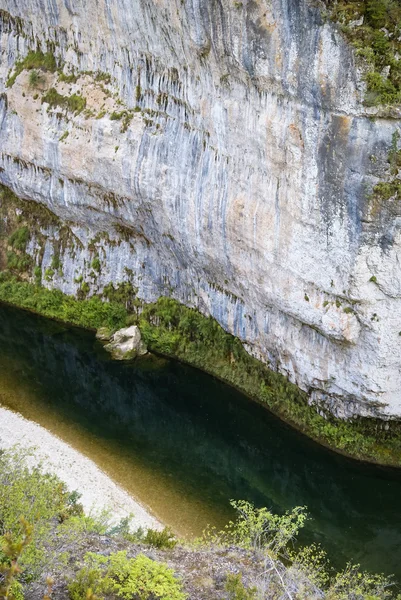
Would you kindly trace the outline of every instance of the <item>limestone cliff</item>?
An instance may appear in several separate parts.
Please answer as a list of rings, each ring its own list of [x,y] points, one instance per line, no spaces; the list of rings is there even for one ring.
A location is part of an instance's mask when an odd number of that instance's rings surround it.
[[[110,282],[130,281],[145,302],[167,294],[212,316],[246,343],[248,350],[309,392],[312,401],[325,404],[339,416],[362,415],[401,416],[401,293],[400,238],[401,210],[395,200],[372,199],[371,190],[389,171],[388,155],[401,129],[399,114],[364,107],[364,84],[352,50],[334,24],[323,18],[320,3],[297,0],[0,0],[1,36],[0,182],[14,190],[18,196],[46,204],[70,233],[68,242],[60,244],[60,228],[50,223],[29,241],[28,252],[46,275],[44,283],[74,295],[85,280],[87,293],[99,293]],[[31,77],[33,61],[17,64],[31,51],[55,58],[58,68],[40,69]],[[55,252],[61,268],[53,268]]]

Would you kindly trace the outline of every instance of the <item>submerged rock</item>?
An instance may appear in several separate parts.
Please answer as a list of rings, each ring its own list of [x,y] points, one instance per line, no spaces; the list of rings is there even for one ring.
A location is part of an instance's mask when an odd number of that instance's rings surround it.
[[[109,344],[105,345],[106,350],[111,353],[112,357],[117,360],[129,360],[139,356],[145,355],[148,351],[146,345],[142,340],[140,330],[136,325],[121,329],[114,333]]]

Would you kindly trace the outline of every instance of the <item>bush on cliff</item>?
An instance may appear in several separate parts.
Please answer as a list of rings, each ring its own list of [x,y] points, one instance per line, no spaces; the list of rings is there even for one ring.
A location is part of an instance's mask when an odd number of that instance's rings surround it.
[[[356,49],[357,55],[364,59],[369,68],[366,75],[367,89],[366,101],[368,105],[381,104],[389,105],[401,103],[401,5],[398,0],[366,0],[362,1],[336,0],[324,0],[327,6],[332,19],[340,23],[343,32]]]
[[[175,578],[173,570],[168,568],[165,564],[155,561],[141,554],[129,559],[126,551],[121,551],[108,556],[92,553],[87,553],[84,560],[84,566],[78,573],[75,579],[67,586],[71,600],[83,600],[89,588],[100,600],[108,593],[129,600],[134,598],[138,600],[183,600],[187,597],[181,590],[181,583]]]

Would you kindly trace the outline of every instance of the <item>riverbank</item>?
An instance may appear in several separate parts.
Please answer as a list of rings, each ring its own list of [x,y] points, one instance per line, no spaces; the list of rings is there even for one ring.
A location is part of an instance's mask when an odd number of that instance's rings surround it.
[[[96,466],[94,462],[39,425],[26,419],[20,415],[4,408],[0,404],[0,450],[6,450],[18,444],[23,448],[32,448],[32,454],[28,461],[31,467],[41,463],[46,471],[57,476],[64,481],[69,489],[78,491],[81,495],[80,501],[86,513],[94,512],[98,513],[104,510],[109,510],[112,515],[112,521],[118,521],[133,514],[132,529],[143,528],[161,529],[161,525],[143,506]]]
[[[248,354],[239,339],[224,331],[217,321],[181,304],[172,298],[161,297],[156,303],[146,304],[138,299],[132,286],[108,286],[107,295],[80,299],[65,295],[59,289],[51,290],[41,285],[20,280],[8,272],[2,272],[0,276],[0,301],[13,305],[62,322],[93,330],[105,326],[112,330],[134,324],[139,325],[144,340],[150,351],[177,359],[217,377],[263,405],[285,422],[317,442],[336,452],[361,461],[396,467],[401,467],[401,427],[399,422],[363,417],[346,421],[335,417],[321,407],[311,406],[308,402],[308,394],[290,382],[282,375]]]

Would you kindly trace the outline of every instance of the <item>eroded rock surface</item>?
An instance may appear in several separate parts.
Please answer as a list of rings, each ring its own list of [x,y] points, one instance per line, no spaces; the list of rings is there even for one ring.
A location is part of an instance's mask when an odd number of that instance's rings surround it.
[[[241,2],[194,0],[47,0],[0,0],[1,32],[0,181],[21,196],[46,204],[69,230],[68,243],[60,244],[60,228],[50,225],[30,241],[28,251],[43,271],[51,274],[43,283],[75,295],[86,282],[90,293],[100,292],[110,283],[130,282],[145,302],[167,294],[212,316],[245,343],[248,350],[309,392],[313,401],[327,404],[334,413],[345,417],[353,414],[401,416],[401,314],[400,207],[395,203],[370,202],[371,189],[389,171],[388,154],[401,121],[363,106],[364,85],[351,50],[335,26],[322,18],[318,3],[301,0],[245,0]],[[74,80],[61,80],[58,73],[43,72],[37,89],[31,88],[29,71],[21,71],[11,88],[5,85],[16,60],[39,46],[43,52],[52,51],[66,73],[82,74]],[[86,98],[86,110],[79,113],[41,101],[51,87],[65,98],[77,94]],[[56,251],[63,268],[50,268]]]
[[[105,345],[105,349],[117,360],[130,360],[138,356],[141,356],[147,354],[147,349],[146,345],[141,338],[141,334],[139,328],[135,325],[130,327],[121,329],[113,334],[109,343]]]

